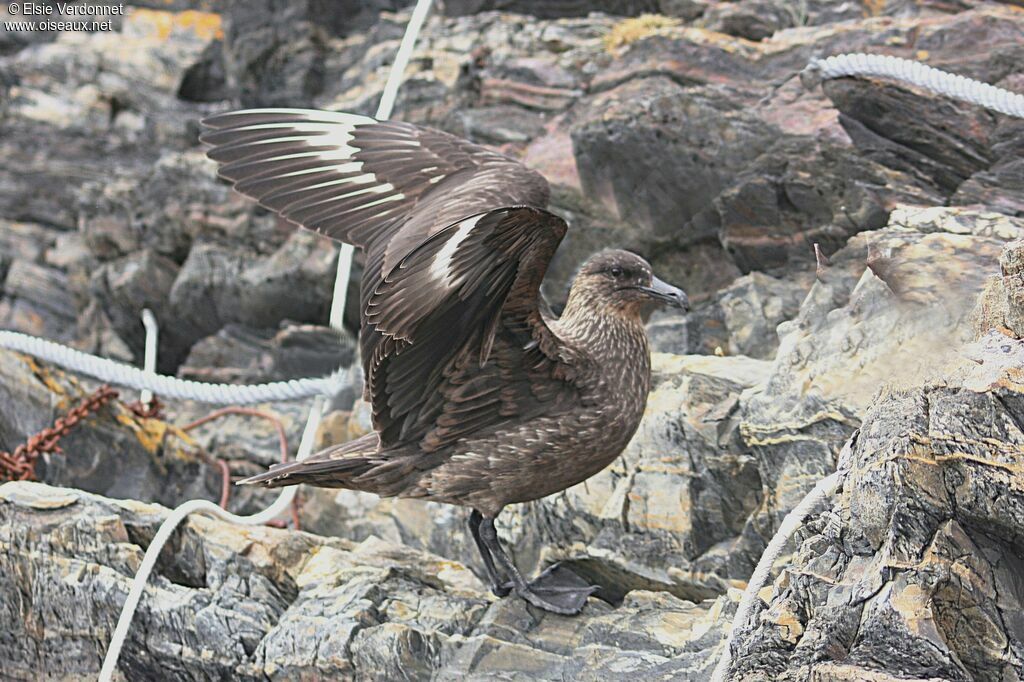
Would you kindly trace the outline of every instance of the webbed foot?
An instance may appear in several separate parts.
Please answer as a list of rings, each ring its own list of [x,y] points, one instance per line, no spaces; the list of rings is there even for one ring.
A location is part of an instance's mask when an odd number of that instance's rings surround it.
[[[517,595],[529,603],[544,610],[563,615],[575,615],[580,613],[588,598],[600,588],[595,585],[591,585],[578,575],[560,563],[556,563],[547,568],[530,582],[517,588],[513,583],[507,583],[504,587],[515,591]]]

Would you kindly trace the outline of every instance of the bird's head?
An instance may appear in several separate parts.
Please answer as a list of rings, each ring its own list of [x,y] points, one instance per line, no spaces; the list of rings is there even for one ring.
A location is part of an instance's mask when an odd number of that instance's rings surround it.
[[[665,305],[689,311],[689,302],[686,294],[680,289],[664,282],[653,275],[651,266],[640,256],[624,250],[605,250],[591,257],[582,267],[573,283],[569,301],[576,299],[590,307],[597,306],[611,310],[619,314],[640,316],[652,304]]]

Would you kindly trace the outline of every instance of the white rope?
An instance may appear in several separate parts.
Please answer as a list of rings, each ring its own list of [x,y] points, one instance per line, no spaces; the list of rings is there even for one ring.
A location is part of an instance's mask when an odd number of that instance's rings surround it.
[[[390,118],[404,75],[413,52],[418,35],[429,12],[431,4],[431,0],[420,0],[415,7],[411,16],[383,90],[375,116],[379,121]],[[340,250],[335,287],[335,301],[336,305],[332,306],[330,321],[332,327],[342,329],[348,282],[354,255],[354,246],[343,242]]]
[[[144,369],[148,376],[147,380],[156,375],[159,332],[159,327],[155,316],[150,309],[146,308],[142,312],[141,316],[146,333],[145,344]],[[151,405],[154,397],[152,391],[145,389],[141,392],[140,399],[141,404],[148,409]]]
[[[0,347],[34,356],[42,360],[103,381],[138,390],[149,390],[165,398],[184,399],[220,404],[246,404],[295,400],[329,394],[344,381],[345,371],[340,370],[326,378],[304,379],[248,385],[206,383],[153,373],[135,367],[85,353],[54,342],[13,331],[0,330]]]
[[[155,566],[161,550],[179,524],[189,515],[196,512],[207,513],[223,520],[243,525],[259,525],[271,521],[288,509],[294,498],[295,486],[286,488],[268,508],[254,515],[240,516],[228,512],[209,500],[199,499],[190,500],[175,508],[161,524],[148,547],[130,588],[110,641],[99,676],[100,682],[111,682],[119,657],[150,574]],[[311,453],[325,398],[319,397],[314,400],[298,452],[297,459],[303,459]]]
[[[758,598],[758,594],[767,582],[773,565],[780,555],[792,535],[801,525],[805,517],[811,513],[825,500],[834,494],[846,475],[846,469],[835,472],[821,480],[785,518],[766,548],[750,578],[733,620],[731,628],[721,656],[711,678],[711,682],[726,682],[731,659],[731,649],[738,632],[747,622]]]
[[[124,604],[104,659],[99,678],[101,682],[111,682],[118,659],[146,584],[162,548],[180,522],[193,512],[203,512],[227,521],[243,525],[260,525],[277,517],[290,506],[296,494],[296,485],[284,488],[272,505],[263,511],[251,516],[240,516],[230,513],[208,500],[191,500],[179,506],[164,520],[147,549]],[[387,119],[390,115],[402,77],[431,4],[431,0],[418,0],[408,25],[387,82],[377,114],[377,119]],[[340,254],[330,317],[332,328],[341,329],[346,299],[347,287],[351,264],[352,249],[348,246],[348,253],[344,247]],[[322,387],[311,407],[296,459],[303,460],[311,453],[322,414],[327,406]],[[325,380],[302,380],[324,382]]]
[[[804,77],[810,79],[811,85],[817,79],[829,79],[847,76],[873,76],[895,79],[955,99],[975,104],[1009,115],[1024,118],[1024,95],[1016,93],[972,79],[946,72],[916,61],[889,56],[858,53],[851,53],[820,59],[813,59],[805,71]]]

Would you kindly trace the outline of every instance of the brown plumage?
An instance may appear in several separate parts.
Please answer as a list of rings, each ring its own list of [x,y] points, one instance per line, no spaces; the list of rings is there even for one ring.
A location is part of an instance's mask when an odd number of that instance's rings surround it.
[[[236,189],[297,224],[360,247],[366,256],[362,279],[360,349],[366,377],[366,397],[372,407],[374,433],[243,481],[272,487],[302,483],[444,502],[473,508],[469,523],[497,595],[513,590],[534,605],[561,613],[577,613],[593,589],[565,569],[554,568],[527,584],[497,542],[492,519],[508,504],[533,500],[562,490],[597,473],[619,455],[639,425],[649,389],[650,361],[641,310],[653,300],[684,308],[686,294],[654,278],[645,260],[625,251],[605,251],[586,261],[573,284],[563,315],[553,319],[538,291],[546,269],[567,228],[563,220],[543,209],[549,195],[546,180],[512,159],[440,131],[342,113],[282,109],[233,112],[206,119],[209,153]]]

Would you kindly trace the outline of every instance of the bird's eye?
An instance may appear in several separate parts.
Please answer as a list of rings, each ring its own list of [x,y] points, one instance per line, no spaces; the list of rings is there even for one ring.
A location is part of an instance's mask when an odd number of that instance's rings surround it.
[[[610,273],[613,277],[618,278],[622,277],[624,271],[619,267],[614,267],[610,269]]]

